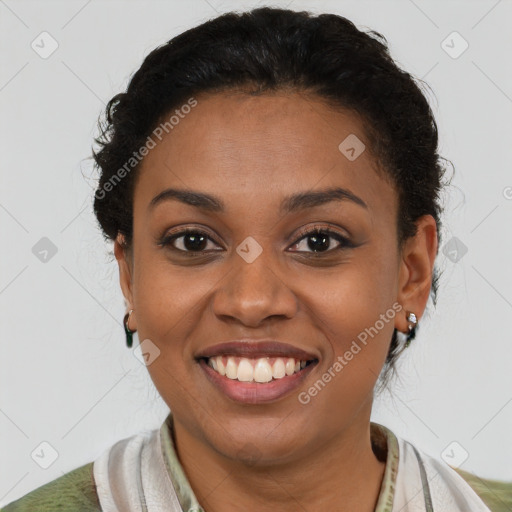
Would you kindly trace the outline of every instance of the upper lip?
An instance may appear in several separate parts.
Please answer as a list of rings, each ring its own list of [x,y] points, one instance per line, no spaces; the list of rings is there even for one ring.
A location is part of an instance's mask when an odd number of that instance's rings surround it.
[[[318,359],[316,355],[289,344],[271,340],[240,339],[221,343],[210,346],[200,351],[195,355],[196,359],[207,358],[223,355],[231,355],[250,358],[267,357],[288,357],[306,361]]]

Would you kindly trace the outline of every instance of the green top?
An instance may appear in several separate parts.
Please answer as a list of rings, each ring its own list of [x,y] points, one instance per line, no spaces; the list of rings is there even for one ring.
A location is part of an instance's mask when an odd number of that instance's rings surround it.
[[[94,482],[93,461],[69,472],[62,476],[32,491],[1,509],[0,512],[50,512],[65,511],[96,512],[101,511]],[[399,447],[397,438],[387,427],[371,422],[371,437],[373,449],[378,459],[387,463],[375,512],[391,512],[399,459]],[[169,475],[177,494],[183,512],[204,512],[199,504],[177,456],[172,434],[173,424],[172,414],[170,413],[160,428],[162,443],[162,453]],[[512,482],[503,482],[495,480],[484,479],[460,469],[453,468],[476,492],[492,512],[510,512],[512,508]]]

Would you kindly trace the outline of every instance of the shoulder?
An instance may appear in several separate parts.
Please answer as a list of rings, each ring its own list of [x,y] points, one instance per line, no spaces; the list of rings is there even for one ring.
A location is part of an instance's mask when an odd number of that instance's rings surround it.
[[[512,489],[512,482],[497,482],[480,478],[470,473],[451,466],[443,459],[429,454],[405,439],[398,437],[400,456],[400,466],[395,491],[402,500],[407,497],[410,501],[416,498],[415,488],[419,485],[423,488],[423,500],[425,504],[429,502],[433,504],[436,511],[438,509],[463,512],[501,512],[510,511],[510,493]],[[496,484],[502,484],[501,494],[497,495],[493,492],[497,490]],[[486,489],[487,481],[490,485]]]
[[[78,510],[81,512],[94,512],[101,511],[95,487],[93,471],[93,461],[73,470],[54,480],[32,491],[15,501],[0,509],[1,512],[49,512],[69,510]]]
[[[512,510],[512,481],[509,482],[482,478],[474,474],[455,467],[452,467],[471,487],[488,507],[493,512],[508,512]]]

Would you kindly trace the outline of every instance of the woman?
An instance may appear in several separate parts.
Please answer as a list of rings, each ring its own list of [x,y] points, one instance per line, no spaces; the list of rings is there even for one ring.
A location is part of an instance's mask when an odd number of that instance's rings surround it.
[[[275,510],[390,511],[471,511],[510,510],[511,488],[452,468],[370,420],[374,392],[388,384],[397,358],[415,336],[430,293],[435,301],[437,275],[434,264],[438,252],[443,170],[437,150],[437,127],[427,101],[411,76],[398,68],[389,55],[384,37],[374,32],[363,33],[344,17],[264,8],[241,14],[228,13],[184,33],[150,53],[126,89],[110,101],[96,161],[101,174],[93,204],[106,239],[113,241],[127,311],[124,322],[128,348],[136,331],[144,359],[154,384],[172,412],[160,428],[119,441],[96,459],[8,505],[4,510],[206,511],[215,512]]]

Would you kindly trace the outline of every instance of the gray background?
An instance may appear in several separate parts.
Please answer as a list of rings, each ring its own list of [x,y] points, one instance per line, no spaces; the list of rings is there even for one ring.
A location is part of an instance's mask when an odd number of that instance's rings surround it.
[[[224,11],[262,5],[257,2],[197,1],[30,1],[0,0],[0,41],[3,53],[0,73],[1,159],[0,216],[3,246],[0,279],[1,342],[0,377],[0,504],[5,504],[72,469],[95,459],[108,446],[141,430],[157,428],[168,412],[140,361],[125,346],[122,324],[124,308],[116,263],[102,239],[91,208],[95,177],[89,157],[97,119],[105,102],[122,89],[150,50],[182,31]],[[444,198],[446,212],[438,263],[444,271],[436,310],[430,304],[419,335],[399,365],[400,380],[375,403],[373,420],[384,424],[429,453],[486,478],[512,479],[512,448],[509,441],[512,428],[511,343],[510,325],[512,302],[512,179],[510,150],[512,102],[511,41],[512,6],[510,1],[288,1],[266,4],[342,14],[364,29],[375,29],[387,37],[393,57],[408,71],[428,82],[435,94],[428,93],[440,127],[441,154],[453,162],[456,175]],[[50,50],[53,39],[59,47],[44,59],[39,53]],[[57,252],[40,252],[49,246],[48,237]],[[466,40],[470,47],[459,55]]]

